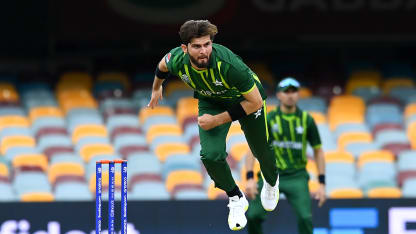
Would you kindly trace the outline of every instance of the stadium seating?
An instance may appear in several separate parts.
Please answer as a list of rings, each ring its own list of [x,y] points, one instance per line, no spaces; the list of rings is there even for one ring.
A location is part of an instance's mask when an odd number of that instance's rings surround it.
[[[23,84],[4,82],[0,84],[0,201],[91,201],[95,196],[95,160],[126,158],[129,162],[128,173],[129,199],[135,200],[202,199],[226,199],[225,193],[214,186],[200,160],[199,127],[197,122],[198,112],[198,100],[192,98],[193,92],[187,85],[178,80],[169,81],[164,88],[164,100],[154,109],[146,107],[151,94],[145,72],[130,79],[127,73],[116,71],[97,71],[94,76],[86,72],[73,71],[60,74],[56,84],[32,81]],[[407,66],[392,64],[378,71],[374,64],[348,64],[346,86],[329,82],[321,87],[301,87],[299,107],[309,112],[317,124],[325,154],[327,179],[326,192],[329,198],[385,198],[416,197],[416,91],[412,77],[415,73]],[[248,151],[247,143],[239,122],[234,122],[230,127],[226,140],[227,161],[234,177],[241,188],[245,186],[244,158]],[[273,73],[291,69],[294,65],[287,64],[270,70],[263,63],[256,63],[252,66],[266,79],[265,87],[274,87]],[[308,158],[307,170],[310,176],[309,188],[313,194],[319,187],[316,163]],[[275,108],[279,102],[273,94],[267,99],[268,111]],[[108,188],[108,174],[104,173],[104,194]],[[255,168],[255,178],[260,168],[256,161]],[[307,153],[310,158],[313,151],[308,147]],[[118,181],[115,189],[121,189]],[[305,67],[298,67],[300,72]]]

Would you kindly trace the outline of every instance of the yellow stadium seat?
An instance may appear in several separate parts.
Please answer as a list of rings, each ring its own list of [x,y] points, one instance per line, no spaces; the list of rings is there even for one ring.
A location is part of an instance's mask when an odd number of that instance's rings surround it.
[[[383,91],[386,95],[387,94],[391,91],[390,90],[396,87],[413,87],[414,85],[414,83],[412,79],[411,78],[401,77],[395,77],[384,81],[383,86]]]
[[[3,102],[17,102],[19,100],[19,96],[15,90],[11,90],[5,89],[4,90],[0,90],[0,101]]]
[[[412,103],[412,104],[407,105],[405,109],[404,115],[406,119],[413,115],[416,115],[416,103]]]
[[[62,112],[59,108],[55,107],[48,106],[45,106],[41,107],[35,107],[31,109],[29,113],[29,117],[32,123],[37,119],[41,117],[58,117],[62,118],[63,117],[63,113]]]
[[[395,159],[393,153],[387,150],[381,150],[377,151],[371,151],[365,152],[360,155],[358,159],[358,166],[361,167],[365,164],[371,162],[386,162],[393,163]]]
[[[48,172],[48,177],[51,184],[54,184],[57,178],[61,176],[71,175],[76,176],[85,176],[85,171],[84,167],[80,164],[72,162],[64,162],[60,163],[57,163],[50,166]]]
[[[130,83],[127,74],[120,72],[104,72],[106,73],[102,73],[97,76],[97,81],[117,81],[121,83],[124,87],[125,89],[129,89],[130,87]]]
[[[104,171],[103,169],[102,176],[102,188],[108,188],[109,184],[109,174],[108,170]],[[96,177],[95,173],[93,173],[90,178],[89,181],[89,188],[92,193],[95,193],[96,191]],[[121,173],[118,171],[116,171],[115,174],[115,186],[116,188],[120,188],[121,186]]]
[[[58,101],[59,99],[59,93],[64,92],[70,90],[76,90],[74,91],[83,90],[90,90],[91,88],[90,84],[81,83],[77,83],[66,81],[68,82],[59,82],[56,86],[56,93],[58,97]]]
[[[370,198],[401,198],[401,191],[399,188],[391,187],[380,187],[371,189],[367,192],[367,196]]]
[[[89,99],[76,98],[74,99],[70,99],[62,103],[62,106],[61,106],[65,114],[66,114],[71,110],[75,108],[97,108],[97,104],[95,100]]]
[[[91,89],[92,85],[93,79],[91,75],[90,75],[86,72],[67,72],[63,74],[62,74],[60,78],[59,83],[63,83],[67,82],[76,84],[78,83],[83,84],[87,84]]]
[[[153,108],[154,109],[143,107],[145,108],[141,108],[139,115],[140,122],[143,124],[146,120],[148,118],[152,116],[159,115],[174,116],[174,112],[172,108],[167,106],[157,106]]]
[[[44,171],[46,171],[48,167],[48,160],[46,156],[42,154],[21,154],[23,155],[19,155],[13,158],[12,162],[12,166],[15,168],[18,168],[26,166],[32,167],[36,167],[40,168]]]
[[[342,116],[347,114],[348,116],[357,115],[364,115],[365,113],[365,107],[355,107],[353,104],[349,105],[341,105],[343,104],[340,105],[330,106],[328,110],[328,116],[330,119],[335,117]]]
[[[339,188],[341,189],[336,189],[332,190],[330,194],[329,193],[329,198],[334,199],[356,199],[363,198],[363,193],[360,189],[352,188]]]
[[[15,86],[13,84],[6,82],[0,82],[0,90],[14,90],[15,92]]]
[[[208,188],[207,195],[208,193],[208,198],[209,200],[213,200],[217,199],[217,198],[222,196],[223,197],[227,197],[226,192],[218,188],[216,188],[214,183],[211,183]]]
[[[328,118],[330,118],[330,119],[341,115],[341,116],[346,114],[349,115],[364,115],[365,113],[365,107],[363,106],[355,106],[355,104],[339,104],[335,105],[329,106],[328,111]]]
[[[355,160],[352,154],[348,152],[342,151],[334,151],[330,152],[325,152],[325,161],[326,163],[335,162],[341,162],[350,163],[354,163]]]
[[[277,105],[270,105],[268,103],[266,107],[267,113],[271,112],[271,111],[276,109],[277,107]]]
[[[13,147],[23,146],[34,147],[36,146],[35,140],[31,137],[27,136],[6,136],[8,137],[4,137],[1,142],[1,151],[4,156],[7,152],[7,150]]]
[[[14,116],[1,116],[0,119],[0,132],[3,128],[8,127],[23,127],[27,128],[31,125],[30,124],[27,118],[22,116],[16,116],[12,115]]]
[[[191,118],[193,117],[197,118],[198,116],[198,109],[193,107],[190,107],[186,109],[182,108],[183,109],[178,109],[177,114],[177,119],[180,126],[182,126],[187,118]]]
[[[338,140],[338,146],[340,151],[343,151],[348,144],[360,142],[364,142],[369,143],[373,141],[372,136],[370,133],[364,132],[348,132],[341,134]]]
[[[330,106],[337,106],[335,105],[344,106],[355,106],[356,108],[360,108],[365,107],[365,103],[363,99],[357,96],[351,95],[339,95],[341,96],[336,96],[331,99]]]
[[[320,186],[320,183],[318,181],[314,180],[309,180],[308,182],[309,192],[313,194],[317,192]]]
[[[97,143],[99,144],[92,144],[86,145],[81,148],[80,153],[81,156],[85,162],[89,162],[91,159],[92,158],[98,155],[112,155],[114,154],[114,150],[112,146],[107,144],[103,144]]]
[[[378,71],[370,70],[360,70],[358,71],[352,72],[349,78],[349,80],[368,80],[376,82],[380,82],[382,78],[382,74]]]
[[[21,196],[21,198],[20,198],[22,202],[50,202],[54,201],[54,197],[53,194],[46,192],[32,192],[30,193],[26,193]]]
[[[350,123],[363,124],[364,122],[364,116],[360,116],[356,115],[349,118],[346,116],[345,116],[338,118],[338,117],[335,119],[331,121],[329,121],[330,129],[333,131],[335,131],[337,127],[343,124]]]
[[[80,88],[76,89],[64,89],[57,92],[57,98],[60,104],[62,101],[66,101],[67,99],[80,98],[90,99],[94,97],[93,96],[90,90],[86,88]]]
[[[198,105],[198,99],[196,99],[192,97],[182,97],[184,98],[180,98],[177,103],[177,109],[181,109],[183,108],[185,109],[190,107],[191,105],[194,109],[195,106],[197,109]]]
[[[174,154],[189,154],[190,150],[190,148],[187,144],[181,143],[164,143],[166,144],[161,144],[156,147],[155,152],[156,155],[161,162],[163,162],[170,156]]]
[[[307,98],[312,96],[312,92],[309,88],[303,87],[302,86],[299,90],[299,97],[302,99]]]
[[[80,125],[75,128],[72,135],[72,139],[74,144],[77,144],[79,140],[83,138],[84,137],[90,136],[107,137],[108,135],[106,127],[102,125],[94,124],[91,124],[87,125]]]
[[[2,163],[0,163],[0,177],[3,177],[8,178],[9,176],[9,170],[7,166],[8,165],[6,165]]]
[[[413,123],[410,123],[407,130],[407,134],[411,144],[412,149],[416,149],[416,122],[411,122]]]
[[[170,97],[168,96],[175,91],[180,90],[191,90],[191,88],[184,82],[180,80],[175,80],[170,82],[166,85],[166,86],[164,90],[166,97]]]
[[[247,142],[243,142],[241,143],[237,143],[232,146],[230,150],[230,154],[232,158],[238,162],[247,154],[249,150],[249,146],[248,146]]]
[[[232,136],[235,135],[237,135],[244,134],[244,133],[241,128],[241,125],[238,123],[232,123],[228,132],[227,138],[225,139],[227,139]]]
[[[346,88],[346,93],[348,94],[352,94],[357,88],[366,87],[379,87],[380,83],[380,80],[370,79],[351,79],[347,81]]]
[[[326,117],[325,114],[318,112],[309,112],[309,113],[314,120],[316,124],[325,124],[327,120],[326,121]]]
[[[150,127],[147,133],[146,138],[148,143],[151,143],[156,137],[164,135],[180,136],[183,134],[182,130],[180,126],[176,124],[158,124]]]
[[[80,98],[89,99],[93,99],[93,97],[91,93],[88,89],[69,89],[67,90],[63,90],[58,92],[57,96],[59,103],[61,103],[69,99]]]
[[[222,190],[218,188],[216,188],[214,183],[211,183],[208,188],[207,195],[208,193],[208,198],[209,200],[213,200],[221,198],[227,199],[227,195],[226,195],[225,191]],[[245,184],[239,181],[235,181],[237,185],[240,189],[241,191],[245,191]]]
[[[201,185],[202,185],[203,179],[202,175],[198,171],[186,170],[176,170],[178,171],[173,171],[167,176],[166,181],[166,189],[170,192],[172,192],[176,185],[186,184]]]
[[[333,108],[329,110],[328,115],[328,119],[331,130],[335,130],[339,125],[347,123],[364,123],[365,116],[363,111],[351,108],[350,108],[344,107],[346,108]]]
[[[91,103],[96,103],[93,97],[87,97],[89,96],[84,97],[76,96],[68,96],[63,98],[58,99],[58,103],[61,108],[65,108],[66,106],[75,105],[71,103],[76,103],[81,106],[86,105],[81,103],[84,101],[87,105],[91,105]],[[96,106],[96,105],[97,104],[93,105]],[[78,104],[79,103],[81,104]]]
[[[188,98],[182,98],[178,101],[177,108],[177,119],[180,126],[182,126],[185,120],[186,119],[192,117],[197,117],[198,115],[198,100],[194,98],[190,97],[186,97]]]
[[[308,159],[306,167],[306,169],[309,174],[314,174],[312,175],[318,176],[318,171],[316,162],[314,160]]]

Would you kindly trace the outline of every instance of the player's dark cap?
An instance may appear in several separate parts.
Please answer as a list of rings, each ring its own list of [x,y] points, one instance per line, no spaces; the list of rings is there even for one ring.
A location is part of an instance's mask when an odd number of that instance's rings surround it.
[[[279,92],[283,92],[290,88],[292,88],[296,90],[296,91],[299,90],[300,86],[300,83],[295,79],[291,77],[288,77],[284,79],[277,85],[277,91]]]

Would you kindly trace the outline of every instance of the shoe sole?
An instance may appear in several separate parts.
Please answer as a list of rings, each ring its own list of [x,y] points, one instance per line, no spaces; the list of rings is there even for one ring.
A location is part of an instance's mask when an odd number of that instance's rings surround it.
[[[242,226],[240,227],[234,227],[230,229],[233,231],[237,231],[241,230],[246,226]],[[248,211],[249,206],[248,205],[244,208],[246,213],[247,209]],[[229,219],[228,222],[229,224]]]

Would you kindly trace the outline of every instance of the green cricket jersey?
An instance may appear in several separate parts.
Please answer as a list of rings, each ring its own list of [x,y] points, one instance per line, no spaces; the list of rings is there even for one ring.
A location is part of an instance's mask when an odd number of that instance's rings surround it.
[[[212,48],[212,53],[210,59],[208,68],[203,70],[196,70],[191,65],[189,55],[183,52],[180,46],[171,50],[165,57],[166,64],[170,73],[177,76],[194,90],[194,97],[198,99],[241,101],[245,98],[241,94],[249,93],[256,85],[264,100],[266,96],[262,86],[256,74],[244,63],[240,57],[227,48],[221,45],[213,43]]]
[[[295,114],[285,114],[281,112],[280,107],[279,107],[267,114],[268,125],[271,145],[275,152],[277,166],[281,172],[292,172],[306,167],[307,160],[306,151],[308,141],[314,149],[321,147],[321,139],[314,120],[306,111],[302,111],[297,106]]]

